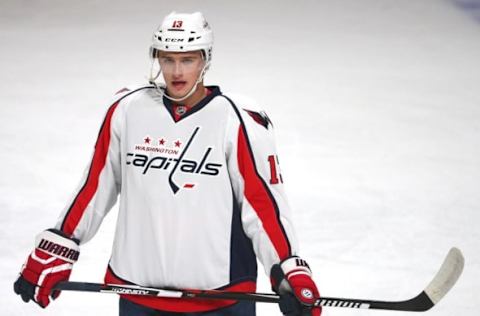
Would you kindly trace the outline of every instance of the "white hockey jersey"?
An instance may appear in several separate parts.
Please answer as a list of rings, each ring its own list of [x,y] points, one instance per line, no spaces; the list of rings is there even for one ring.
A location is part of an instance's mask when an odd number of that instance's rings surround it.
[[[268,274],[272,265],[297,252],[296,239],[279,171],[272,124],[267,116],[252,105],[223,94],[217,86],[208,87],[209,94],[198,104],[189,110],[161,96],[153,86],[144,86],[133,90],[125,89],[118,93],[108,111],[99,133],[91,163],[88,167],[81,185],[60,217],[56,228],[84,243],[93,237],[107,212],[113,207],[119,197],[119,213],[111,259],[107,271],[106,282],[136,284],[144,286],[254,291],[257,276],[256,257],[260,260]],[[152,299],[126,296],[132,301],[162,310],[187,312],[209,310],[232,302],[177,301],[173,299]]]

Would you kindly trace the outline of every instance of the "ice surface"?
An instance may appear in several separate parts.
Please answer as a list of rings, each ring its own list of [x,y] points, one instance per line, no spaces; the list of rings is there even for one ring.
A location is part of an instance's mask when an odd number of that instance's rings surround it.
[[[450,247],[456,246],[463,250],[466,260],[465,270],[457,285],[429,314],[475,316],[479,311],[480,246],[480,22],[472,12],[479,6],[458,5],[460,1],[341,0],[337,1],[211,1],[30,1],[1,0],[0,5],[0,143],[0,255],[0,315],[117,315],[116,296],[64,292],[59,300],[43,311],[34,304],[25,304],[13,294],[12,284],[33,243],[35,234],[52,225],[75,187],[88,160],[110,96],[124,85],[143,81],[148,71],[147,54],[151,32],[169,11],[203,11],[214,29],[216,41],[212,66],[205,82],[220,85],[223,90],[242,93],[261,101],[276,126],[282,171],[295,215],[303,256],[309,261],[321,291],[324,295],[378,299],[404,299],[416,295],[432,278]],[[82,248],[81,258],[72,275],[73,280],[101,281],[109,256],[115,218],[115,208],[105,221],[96,237]],[[323,315],[402,315],[407,313],[326,309]],[[258,305],[259,315],[278,315],[277,306]],[[269,291],[268,280],[261,274],[259,290]]]

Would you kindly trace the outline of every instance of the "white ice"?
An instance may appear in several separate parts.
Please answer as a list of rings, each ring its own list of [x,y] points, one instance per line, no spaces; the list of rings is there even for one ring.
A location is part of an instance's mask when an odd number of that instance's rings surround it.
[[[466,258],[465,273],[450,293],[427,314],[434,316],[478,316],[480,305],[480,99],[480,17],[478,0],[435,0],[413,1],[384,0],[288,1],[119,1],[1,0],[0,5],[0,230],[0,315],[117,315],[117,296],[66,292],[44,311],[33,303],[25,304],[13,293],[12,285],[37,233],[52,226],[78,182],[89,157],[110,96],[125,85],[144,81],[148,70],[147,54],[151,32],[169,11],[203,11],[215,30],[214,60],[205,82],[220,85],[223,90],[246,94],[262,103],[276,126],[282,172],[295,216],[301,247],[301,255],[309,261],[322,294],[326,296],[399,300],[415,296],[431,279],[451,246],[461,247]],[[114,208],[95,238],[83,247],[80,261],[75,265],[72,280],[102,281],[109,256],[116,213]],[[325,309],[324,315],[410,315],[400,312]],[[258,304],[259,315],[280,315],[276,306]],[[259,291],[269,291],[268,281],[260,269]],[[468,11],[460,9],[467,3],[473,3]]]

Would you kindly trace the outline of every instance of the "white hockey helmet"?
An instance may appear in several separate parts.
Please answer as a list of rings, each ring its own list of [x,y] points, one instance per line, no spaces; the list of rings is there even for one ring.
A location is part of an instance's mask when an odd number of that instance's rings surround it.
[[[158,50],[173,52],[184,52],[200,50],[203,51],[204,57],[207,65],[209,65],[212,57],[213,39],[213,33],[208,23],[200,12],[196,12],[191,14],[173,12],[165,17],[160,27],[154,32],[152,40],[152,45],[150,49],[151,57],[155,58]]]

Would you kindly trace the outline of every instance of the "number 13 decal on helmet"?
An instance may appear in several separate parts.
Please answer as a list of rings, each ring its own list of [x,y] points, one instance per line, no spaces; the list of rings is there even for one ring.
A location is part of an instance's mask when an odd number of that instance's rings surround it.
[[[181,28],[183,24],[183,21],[179,20],[175,20],[173,23],[172,28]]]
[[[279,157],[275,155],[271,155],[267,157],[270,165],[270,184],[274,184],[283,183],[283,180],[281,175],[278,170],[277,166],[279,166],[278,158]]]

